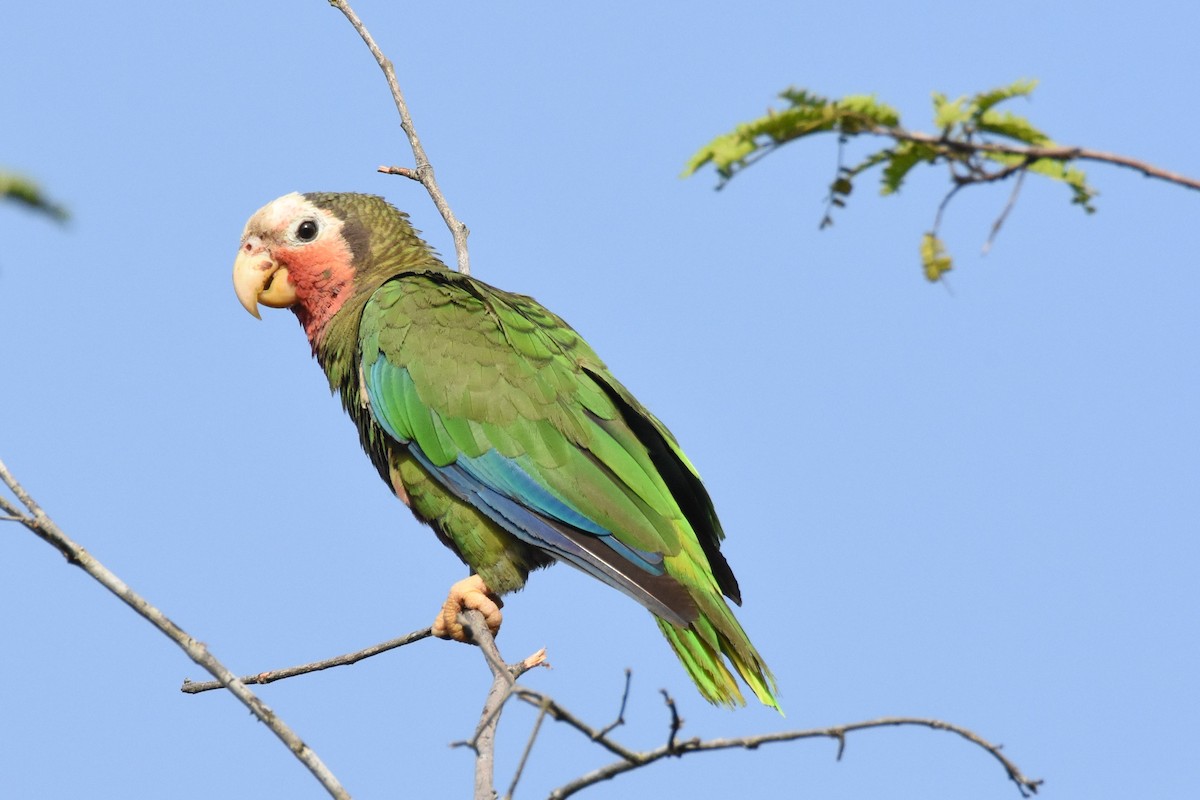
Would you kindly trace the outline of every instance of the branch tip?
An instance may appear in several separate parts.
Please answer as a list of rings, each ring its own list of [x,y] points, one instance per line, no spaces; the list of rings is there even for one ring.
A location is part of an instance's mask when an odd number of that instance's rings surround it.
[[[400,119],[400,125],[413,153],[415,168],[411,175],[396,168],[378,171],[403,175],[422,183],[450,231],[453,238],[459,271],[467,275],[470,271],[465,228],[458,220],[433,176],[432,167],[418,136],[396,75],[392,61],[383,53],[361,19],[346,0],[329,0],[330,4],[341,12],[359,34],[384,74]]]

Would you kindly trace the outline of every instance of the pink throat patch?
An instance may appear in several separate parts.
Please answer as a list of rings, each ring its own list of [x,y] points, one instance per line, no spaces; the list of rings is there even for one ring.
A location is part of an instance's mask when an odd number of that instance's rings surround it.
[[[341,236],[332,236],[323,241],[301,246],[280,248],[275,255],[279,264],[288,270],[289,280],[296,289],[297,302],[292,308],[299,319],[314,350],[323,338],[326,325],[342,307],[352,292],[355,273],[350,247]]]

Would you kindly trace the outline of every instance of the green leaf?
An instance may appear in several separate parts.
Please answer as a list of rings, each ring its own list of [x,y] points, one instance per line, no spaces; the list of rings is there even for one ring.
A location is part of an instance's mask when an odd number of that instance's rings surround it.
[[[965,95],[950,102],[943,93],[934,92],[932,96],[934,108],[934,126],[948,133],[955,126],[966,122],[973,114],[973,108],[968,105]]]
[[[844,168],[844,172],[847,176],[852,178],[879,164],[890,160],[893,156],[893,151],[889,148],[884,148],[869,155],[861,161],[850,167]]]
[[[849,95],[831,104],[844,113],[842,117],[843,121],[850,120],[856,117],[861,117],[877,125],[885,127],[894,127],[899,125],[900,119],[899,112],[890,106],[879,102],[874,95]]]
[[[853,135],[876,126],[892,127],[900,124],[897,110],[879,102],[873,95],[853,95],[834,101],[802,89],[790,88],[779,95],[791,105],[781,110],[771,109],[762,117],[737,126],[735,130],[715,138],[695,153],[685,166],[682,177],[693,175],[699,168],[712,164],[724,181],[747,165],[750,157],[788,142],[814,134],[836,131]]]
[[[939,155],[939,150],[933,146],[927,144],[907,141],[899,144],[893,149],[888,152],[890,157],[887,165],[883,171],[881,194],[886,195],[898,192],[908,173],[919,163],[924,162],[933,163]]]
[[[1091,201],[1098,195],[1098,191],[1088,184],[1085,171],[1073,166],[1067,159],[1043,158],[1030,162],[1025,169],[1029,171],[1066,184],[1072,191],[1072,203],[1079,205],[1089,214],[1096,210]],[[1021,156],[1002,153],[983,153],[982,155],[992,161],[1007,165],[1017,164],[1024,160]]]
[[[980,117],[997,104],[1013,97],[1031,95],[1038,84],[1037,79],[1020,79],[1006,86],[979,93],[974,97],[973,104],[976,109],[976,115]]]
[[[979,131],[1001,135],[1034,146],[1048,146],[1054,144],[1049,136],[1031,124],[1026,118],[1007,112],[999,112],[989,110],[979,116],[976,124]]]
[[[39,212],[43,213],[60,222],[66,221],[69,215],[64,207],[51,201],[34,181],[19,175],[5,171],[0,171],[0,198],[17,202]]]
[[[1059,159],[1040,159],[1030,164],[1029,170],[1066,184],[1072,191],[1072,203],[1079,205],[1088,213],[1094,213],[1096,209],[1091,201],[1099,193],[1087,183],[1086,175],[1084,171],[1070,165],[1067,161]]]
[[[952,269],[952,260],[946,252],[942,242],[933,232],[928,232],[923,235],[920,247],[920,253],[925,276],[930,282],[938,282],[944,274]]]
[[[746,137],[739,131],[717,137],[694,154],[682,173],[684,178],[711,162],[724,179],[730,177],[736,165],[741,166],[745,158],[757,149],[757,145],[752,137]]]
[[[829,104],[829,100],[819,95],[814,94],[803,88],[790,87],[779,94],[780,97],[788,101],[793,106],[803,106],[822,107]]]

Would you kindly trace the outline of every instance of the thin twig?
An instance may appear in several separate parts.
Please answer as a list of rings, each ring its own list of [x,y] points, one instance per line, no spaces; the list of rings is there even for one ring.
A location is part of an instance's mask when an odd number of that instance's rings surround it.
[[[953,186],[944,197],[938,206],[930,233],[937,237],[941,225],[944,212],[950,202],[955,195],[969,183],[965,182],[955,182]]]
[[[469,234],[468,227],[457,219],[436,181],[433,168],[423,148],[408,110],[391,61],[384,55],[361,20],[346,0],[328,0],[331,5],[341,11],[364,41],[384,73],[401,121],[401,127],[411,147],[414,156],[415,168],[409,176],[423,184],[448,227],[453,237],[459,271],[465,275],[470,273],[467,239]]]
[[[624,714],[627,706],[631,685],[632,670],[628,666],[625,670],[625,684],[620,706],[616,719],[611,723],[600,730],[597,734],[597,738],[606,736],[618,727],[625,724]]]
[[[524,702],[539,707],[545,702],[549,714],[556,721],[562,722],[579,731],[590,740],[603,747],[616,756],[627,761],[636,761],[640,754],[627,748],[609,737],[599,729],[594,728],[560,705],[550,697],[518,685],[514,690],[514,695]]]
[[[30,513],[20,520],[25,527],[59,551],[72,564],[78,566],[179,646],[192,660],[212,675],[247,707],[253,715],[266,725],[309,770],[332,797],[349,799],[350,795],[312,749],[217,659],[209,651],[204,643],[195,640],[70,538],[53,522],[15,479],[1,460],[0,478]]]
[[[988,237],[982,249],[982,254],[986,255],[990,250],[1001,228],[1014,207],[1020,193],[1027,170],[1023,169],[1018,174],[1012,191],[1004,208],[993,224]]]
[[[505,800],[511,800],[525,767],[546,715],[547,711],[547,704],[543,701],[523,752],[505,796]]]
[[[240,677],[241,683],[263,685],[277,681],[334,667],[352,665],[362,660],[415,642],[431,636],[431,629],[427,628],[351,653],[301,665]],[[180,688],[183,693],[196,694],[220,688],[220,683],[215,681],[195,682],[186,679]]]
[[[833,225],[833,208],[844,206],[844,201],[838,197],[839,192],[835,190],[839,182],[845,179],[847,170],[844,165],[844,152],[848,137],[843,134],[838,137],[836,178],[834,182],[830,184],[830,189],[826,199],[825,213],[819,224],[819,229],[822,230]]]
[[[669,710],[671,719],[668,739],[666,747],[669,753],[676,753],[677,747],[677,736],[683,726],[683,721],[679,715],[677,707],[675,702],[665,688],[660,691]]]

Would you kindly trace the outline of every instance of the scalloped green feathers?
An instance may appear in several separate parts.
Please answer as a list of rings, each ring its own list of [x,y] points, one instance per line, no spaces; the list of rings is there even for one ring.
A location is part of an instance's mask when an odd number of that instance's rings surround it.
[[[731,706],[745,702],[727,661],[765,705],[778,708],[773,678],[721,595],[741,603],[737,583],[718,547],[724,535],[707,492],[670,432],[624,388],[574,330],[531,298],[508,293],[444,268],[398,212],[380,199],[359,195],[308,195],[345,221],[347,232],[366,231],[368,244],[355,246],[355,295],[336,316],[349,314],[356,324],[337,318],[316,353],[359,428],[361,440],[382,475],[495,592],[520,588],[529,570],[554,560],[565,561],[630,596],[650,610],[703,695],[712,702]],[[380,240],[380,231],[401,231],[408,250],[418,245],[423,255],[396,259],[394,243]]]

